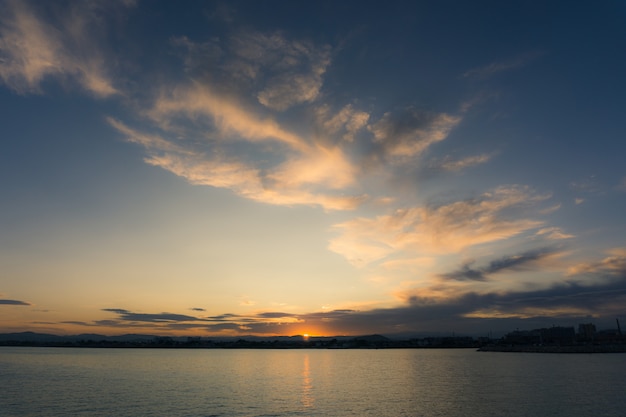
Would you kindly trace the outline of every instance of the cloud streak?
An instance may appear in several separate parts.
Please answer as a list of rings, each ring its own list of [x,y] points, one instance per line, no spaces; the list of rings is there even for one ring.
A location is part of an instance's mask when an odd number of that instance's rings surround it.
[[[354,265],[363,266],[386,257],[393,253],[406,252],[414,254],[435,253],[439,254],[454,253],[464,248],[509,238],[530,229],[537,228],[543,225],[542,221],[519,217],[524,208],[544,200],[550,196],[536,194],[526,187],[512,186],[497,188],[478,197],[436,206],[420,206],[395,210],[393,213],[372,218],[359,218],[335,225],[334,229],[340,234],[330,241],[329,249],[343,256]]]
[[[91,10],[97,3],[74,3],[69,13],[60,14],[53,8],[47,15],[57,17],[46,21],[40,16],[45,12],[31,7],[28,2],[7,1],[3,3],[0,21],[0,78],[8,87],[21,94],[41,92],[40,84],[47,78],[51,77],[63,80],[69,77],[76,80],[82,88],[97,97],[103,98],[120,93],[105,70],[105,58],[99,53],[100,49],[95,47],[96,42],[92,38],[92,34],[98,30],[97,14]]]
[[[463,75],[464,78],[477,79],[487,79],[499,73],[512,70],[517,69],[526,65],[542,56],[544,52],[530,52],[525,54],[519,55],[508,60],[505,60],[493,62],[485,66],[474,68],[465,72]]]
[[[147,163],[167,170],[195,184],[230,189],[240,196],[264,203],[279,205],[318,205],[327,210],[350,210],[356,208],[366,197],[362,195],[347,196],[342,193],[333,193],[333,189],[340,189],[349,185],[354,181],[355,170],[340,148],[326,148],[322,146],[310,146],[298,140],[293,142],[300,152],[289,154],[290,158],[271,168],[256,166],[259,162],[253,159],[243,160],[241,155],[227,156],[228,151],[211,148],[202,148],[186,147],[167,140],[158,135],[149,135],[130,128],[118,120],[109,118],[109,123],[129,140],[142,146],[149,152]],[[255,132],[252,140],[258,140],[260,133]],[[287,155],[279,151],[278,155]]]
[[[443,278],[460,281],[484,281],[488,280],[490,275],[503,272],[512,271],[517,271],[535,268],[539,266],[540,262],[554,255],[557,251],[552,248],[541,248],[524,252],[520,254],[504,256],[498,259],[492,261],[484,267],[480,268],[472,268],[473,261],[465,263],[459,270],[452,272],[439,275]]]

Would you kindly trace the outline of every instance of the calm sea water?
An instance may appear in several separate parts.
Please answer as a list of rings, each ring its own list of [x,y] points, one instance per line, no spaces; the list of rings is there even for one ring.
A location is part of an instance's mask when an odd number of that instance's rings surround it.
[[[466,350],[218,350],[98,349],[61,348],[18,348],[0,347],[0,416],[284,416],[462,416],[466,417],[505,416],[626,416],[626,354],[554,354],[484,353]]]

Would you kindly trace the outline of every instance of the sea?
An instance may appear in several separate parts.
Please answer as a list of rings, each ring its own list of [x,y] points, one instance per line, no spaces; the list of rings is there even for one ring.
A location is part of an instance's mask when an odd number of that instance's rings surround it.
[[[148,349],[0,347],[0,416],[104,416],[160,417],[197,416],[433,416],[451,417],[558,416],[570,417],[583,416],[626,417],[626,354],[557,354],[478,352],[473,349],[286,349],[280,350],[238,349]]]

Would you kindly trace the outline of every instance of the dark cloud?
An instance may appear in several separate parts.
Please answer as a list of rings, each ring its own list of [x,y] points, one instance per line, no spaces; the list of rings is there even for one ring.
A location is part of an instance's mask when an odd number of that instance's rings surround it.
[[[508,269],[517,270],[527,267],[529,264],[533,263],[553,254],[556,249],[546,248],[537,249],[525,252],[519,255],[505,256],[497,260],[491,261],[489,265],[486,269],[486,273],[493,273]]]
[[[227,313],[225,314],[215,316],[211,316],[207,317],[207,320],[214,321],[226,321],[235,318],[240,317],[242,317],[236,314]]]
[[[513,330],[517,327],[531,328],[548,326],[556,324],[573,326],[582,321],[588,321],[590,315],[599,320],[608,321],[626,313],[626,278],[619,282],[610,284],[586,286],[573,283],[560,284],[547,289],[527,292],[491,293],[484,294],[468,293],[442,301],[412,297],[408,306],[349,313],[326,322],[320,321],[329,334],[406,333],[440,333],[451,332],[471,334],[480,334],[492,330],[502,333]],[[488,317],[484,318],[472,315],[478,311],[493,312],[493,318]],[[316,322],[314,315],[309,317],[311,321]]]
[[[539,261],[557,252],[557,249],[551,248],[541,248],[528,251],[518,255],[514,255],[504,256],[498,259],[491,261],[486,267],[474,269],[470,266],[475,262],[473,261],[468,262],[461,266],[459,270],[440,275],[441,278],[462,281],[487,281],[488,275],[508,270],[517,271],[530,268]]]
[[[202,312],[206,311],[206,309],[197,307],[194,307],[190,308],[190,310],[195,311]]]
[[[99,326],[117,326],[121,324],[119,321],[113,320],[97,320],[99,321],[94,321],[94,325],[95,324]]]
[[[294,314],[279,312],[263,312],[265,313],[260,313],[256,316],[263,318],[287,318],[293,317],[297,316]]]
[[[102,311],[112,312],[115,313],[120,314],[124,314],[131,313],[127,310],[123,309],[109,308],[105,308],[107,309],[102,309]]]
[[[325,312],[316,312],[300,316],[306,319],[314,319],[327,320],[331,320],[343,317],[347,315],[352,314],[357,312],[356,310],[348,309],[342,309],[338,310],[333,310]]]
[[[29,303],[24,301],[7,299],[0,299],[0,305],[16,305],[27,306],[32,305]]]
[[[469,261],[462,265],[460,269],[456,271],[440,275],[442,278],[460,281],[486,281],[486,278],[482,270],[478,269],[472,269],[471,266],[475,261]]]
[[[204,320],[197,317],[179,314],[167,313],[150,314],[146,313],[135,313],[122,309],[103,309],[103,311],[113,312],[119,315],[119,320],[134,322],[153,322],[157,323],[162,322],[176,322],[199,321]]]
[[[118,315],[118,319],[97,321],[92,325],[122,328],[140,328],[154,332],[195,330],[213,334],[221,333],[247,335],[292,335],[301,333],[308,329],[329,335],[386,334],[413,334],[450,333],[479,335],[490,331],[502,333],[519,328],[532,328],[560,325],[574,326],[581,322],[603,320],[607,323],[613,322],[615,317],[626,315],[626,267],[602,269],[589,281],[565,281],[542,289],[484,293],[468,292],[449,297],[444,299],[414,296],[408,297],[408,302],[401,307],[362,311],[347,309],[298,314],[270,311],[247,316],[232,314],[225,314],[203,318],[170,313],[149,314],[145,313],[135,313],[122,309],[104,309]],[[525,252],[519,255],[503,257],[493,261],[483,268],[475,270],[468,266],[464,273],[466,279],[473,274],[484,277],[491,273],[528,267],[532,263],[552,254],[556,250],[544,248]]]

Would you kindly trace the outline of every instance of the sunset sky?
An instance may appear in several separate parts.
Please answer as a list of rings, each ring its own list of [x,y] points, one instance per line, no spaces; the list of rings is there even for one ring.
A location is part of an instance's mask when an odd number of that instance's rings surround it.
[[[626,4],[622,1],[184,1],[0,1],[0,332],[31,331],[62,334],[294,335],[453,333],[474,334],[593,322],[600,328],[615,327],[615,318],[626,318]]]

